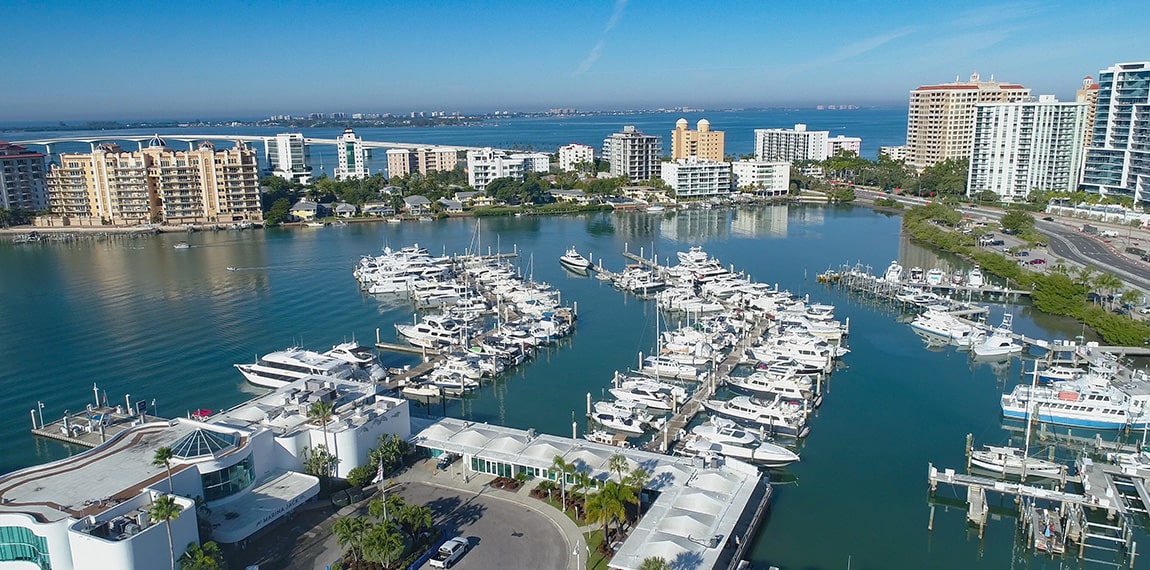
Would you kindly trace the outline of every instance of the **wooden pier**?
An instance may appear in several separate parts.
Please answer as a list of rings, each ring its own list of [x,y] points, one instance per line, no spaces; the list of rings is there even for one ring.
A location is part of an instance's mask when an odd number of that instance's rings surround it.
[[[94,448],[135,426],[144,423],[170,421],[166,418],[143,414],[129,415],[115,408],[102,406],[91,407],[80,413],[69,413],[60,419],[37,426],[33,417],[34,426],[31,431],[34,435],[88,448]]]

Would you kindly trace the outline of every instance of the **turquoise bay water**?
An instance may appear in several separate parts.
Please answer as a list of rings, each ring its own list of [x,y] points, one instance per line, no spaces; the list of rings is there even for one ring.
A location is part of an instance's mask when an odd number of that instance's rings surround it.
[[[999,420],[998,396],[1020,379],[1018,362],[1006,367],[971,363],[963,352],[926,350],[916,336],[892,314],[815,283],[816,273],[849,261],[883,269],[892,258],[924,260],[931,254],[899,238],[900,219],[861,208],[772,206],[752,209],[696,211],[663,216],[644,214],[484,219],[479,232],[483,250],[518,251],[521,270],[562,289],[564,301],[578,302],[580,319],[575,336],[507,377],[483,387],[476,398],[413,410],[413,414],[446,414],[569,436],[573,414],[581,417],[586,394],[601,395],[614,371],[634,364],[638,352],[651,351],[656,326],[651,303],[626,296],[592,278],[572,276],[556,260],[571,244],[619,270],[624,247],[665,258],[694,244],[755,277],[836,305],[838,317],[851,319],[850,353],[830,380],[827,397],[802,448],[802,461],[780,475],[776,502],[751,552],[754,562],[795,569],[873,568],[1055,568],[1059,563],[1012,553],[1014,519],[992,520],[982,543],[966,529],[961,509],[937,512],[934,533],[927,533],[927,463],[962,468],[964,436],[970,431],[980,443],[1005,443],[1008,437]],[[475,220],[447,220],[433,223],[377,224],[252,232],[216,232],[19,246],[0,241],[0,396],[0,470],[7,471],[67,455],[75,449],[31,437],[29,411],[44,401],[46,420],[91,402],[95,383],[111,403],[154,398],[160,415],[180,415],[197,408],[219,409],[235,405],[256,393],[231,365],[297,343],[320,351],[347,338],[395,340],[393,323],[412,319],[406,302],[374,298],[359,291],[350,271],[360,255],[417,242],[435,252],[462,252],[474,240]],[[1017,329],[1045,338],[1073,338],[1078,326],[1056,319],[1032,319],[1025,307],[1014,307]],[[413,361],[410,356],[384,355],[391,366]],[[193,245],[185,251],[171,248],[181,238]],[[992,322],[1005,310],[995,306]]]

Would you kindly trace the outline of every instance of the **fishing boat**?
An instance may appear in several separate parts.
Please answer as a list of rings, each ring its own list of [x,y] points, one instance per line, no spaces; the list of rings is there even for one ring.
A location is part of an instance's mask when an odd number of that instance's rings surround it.
[[[592,265],[590,261],[577,252],[575,245],[567,250],[565,254],[560,257],[560,262],[563,267],[578,272],[586,272]]]
[[[972,351],[976,356],[985,357],[1001,356],[1019,353],[1023,351],[1023,346],[1014,341],[1012,330],[1012,314],[1005,312],[1002,324],[991,332],[982,342],[972,345]]]
[[[895,260],[893,260],[885,271],[881,281],[888,283],[898,283],[902,281],[903,267]]]
[[[966,284],[972,288],[982,288],[985,284],[984,276],[979,266],[977,264],[969,270],[966,279]]]

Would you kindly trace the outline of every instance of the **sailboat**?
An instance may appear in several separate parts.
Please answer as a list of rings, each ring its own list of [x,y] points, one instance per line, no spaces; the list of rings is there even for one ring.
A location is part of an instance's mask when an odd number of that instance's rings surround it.
[[[1024,478],[1028,476],[1055,478],[1060,477],[1064,471],[1064,466],[1058,463],[1028,456],[1033,418],[1036,414],[1028,414],[1025,442],[1022,449],[1014,447],[984,445],[982,449],[971,451],[971,464],[982,469],[1006,475],[1016,475]],[[1032,387],[1037,385],[1038,373],[1036,364],[1032,379]]]

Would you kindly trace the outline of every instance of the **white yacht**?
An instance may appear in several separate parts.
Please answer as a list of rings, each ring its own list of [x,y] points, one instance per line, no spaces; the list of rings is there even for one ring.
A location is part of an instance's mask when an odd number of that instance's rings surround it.
[[[649,356],[644,359],[640,373],[650,376],[670,378],[694,381],[698,381],[699,371],[695,366],[681,363],[674,359],[664,356]]]
[[[576,251],[576,248],[573,246],[567,250],[565,254],[560,257],[560,263],[567,268],[579,272],[586,272],[591,266],[591,262]]]
[[[460,345],[465,343],[471,329],[463,322],[449,317],[436,315],[428,315],[416,324],[395,324],[396,332],[409,343],[427,348],[436,348],[446,345]]]
[[[982,331],[975,327],[965,323],[956,317],[940,309],[928,308],[925,312],[915,318],[910,324],[911,328],[920,334],[938,338],[959,346],[971,346]]]
[[[765,401],[746,396],[737,396],[730,400],[707,400],[702,404],[711,412],[738,422],[751,424],[756,427],[762,427],[767,434],[789,436],[799,438],[805,437],[809,432],[806,417],[806,413],[803,409],[792,404],[781,403],[778,399],[771,401]]]
[[[1003,417],[1028,421],[1032,418],[1044,423],[1101,430],[1118,430],[1131,426],[1134,430],[1146,426],[1146,404],[1144,396],[1135,401],[1130,396],[1110,385],[1108,379],[1090,376],[1079,380],[1055,383],[1049,386],[1022,384],[1015,386],[1012,391],[1003,395],[1001,399]]]
[[[617,399],[641,403],[652,409],[663,410],[671,410],[687,400],[687,393],[683,388],[652,380],[621,379],[617,377],[616,386],[608,391]]]
[[[1059,477],[1065,468],[1061,464],[1032,457],[1027,457],[1023,449],[1012,447],[994,446],[986,445],[981,449],[971,451],[970,461],[972,465],[982,469],[1008,475],[1021,475],[1024,468],[1028,476],[1036,476],[1054,478]]]
[[[238,364],[234,365],[249,382],[260,387],[278,388],[305,377],[314,376],[346,380],[366,380],[366,376],[357,366],[341,359],[296,347],[269,353],[250,364]]]
[[[976,288],[982,288],[985,284],[984,276],[979,266],[976,265],[969,270],[966,279],[966,283],[969,287]]]
[[[713,417],[707,422],[691,429],[691,438],[687,440],[687,445],[697,452],[709,451],[773,468],[783,467],[799,460],[799,456],[792,451],[776,444],[764,441],[752,432],[742,428],[733,422],[722,418]]]
[[[427,382],[438,387],[446,394],[453,395],[460,395],[478,388],[480,384],[477,380],[472,379],[455,372],[449,372],[441,369],[437,369],[430,374]]]
[[[889,283],[898,283],[902,281],[903,267],[894,259],[883,274],[882,281]]]
[[[596,423],[609,430],[638,435],[645,432],[642,422],[632,417],[607,413],[593,412],[590,416],[591,420]]]
[[[703,250],[701,246],[691,246],[687,252],[675,252],[680,264],[689,267],[699,267],[705,264],[710,260],[710,256]]]
[[[926,274],[926,284],[930,286],[939,286],[945,283],[946,274],[943,270],[936,268],[931,268]]]
[[[815,388],[809,376],[784,375],[780,376],[761,371],[757,371],[747,376],[730,376],[727,381],[728,385],[740,391],[764,398],[770,398],[777,396],[786,401],[805,403],[814,407],[820,406],[822,402],[822,396],[815,392]]]
[[[401,390],[402,394],[410,398],[437,398],[442,395],[442,391],[440,387],[434,384],[428,383],[412,383],[404,386]]]
[[[983,341],[972,346],[972,351],[976,356],[985,357],[1001,356],[1019,353],[1023,351],[1023,346],[1014,341],[1012,334],[1012,314],[1005,312],[1002,324],[991,332]]]

